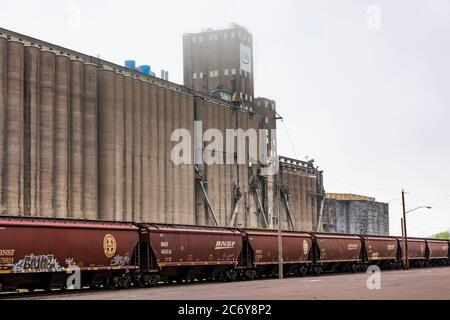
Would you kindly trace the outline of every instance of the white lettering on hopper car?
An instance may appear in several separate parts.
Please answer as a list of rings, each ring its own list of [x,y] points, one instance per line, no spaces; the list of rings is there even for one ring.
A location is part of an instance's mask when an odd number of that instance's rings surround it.
[[[216,243],[215,250],[230,249],[234,248],[235,246],[235,241],[217,241]]]

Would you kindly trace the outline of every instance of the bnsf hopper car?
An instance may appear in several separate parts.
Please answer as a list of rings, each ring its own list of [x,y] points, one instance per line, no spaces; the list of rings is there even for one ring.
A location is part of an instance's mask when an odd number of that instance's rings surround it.
[[[239,231],[228,229],[201,227],[173,226],[149,224],[142,224],[140,228],[140,256],[141,284],[148,285],[156,284],[160,279],[169,282],[174,280],[178,282],[198,278],[235,280],[237,275],[236,269],[242,248],[242,237]]]
[[[344,271],[350,271],[354,272],[360,270],[363,265],[363,243],[361,237],[352,235],[322,234],[312,234],[315,242],[314,257],[314,272],[319,275],[321,272]]]
[[[376,265],[383,269],[401,268],[401,252],[399,249],[399,242],[397,238],[390,237],[372,236],[362,236],[364,243],[365,259],[369,265]]]
[[[247,273],[252,280],[255,276],[272,276],[278,273],[278,233],[273,231],[265,230],[244,230],[244,244],[245,250],[250,262],[246,264],[248,269],[251,269],[255,271],[248,270]],[[291,274],[296,275],[306,275],[312,264],[312,256],[311,252],[313,241],[313,237],[307,233],[293,232],[284,232],[282,237],[283,251],[282,249],[284,272],[287,275]]]
[[[65,288],[68,276],[78,270],[81,274],[80,278],[83,286],[105,285],[111,288],[118,286],[127,287],[132,280],[128,272],[137,269],[134,252],[139,240],[137,227],[131,224],[121,223],[90,222],[67,220],[20,218],[0,218],[0,286],[6,289],[11,289],[25,288],[31,290],[38,288]]]

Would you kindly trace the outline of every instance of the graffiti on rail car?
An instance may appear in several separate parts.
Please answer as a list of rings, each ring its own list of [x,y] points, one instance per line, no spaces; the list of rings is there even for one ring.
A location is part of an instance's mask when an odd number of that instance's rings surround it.
[[[64,271],[64,267],[61,266],[58,261],[53,254],[41,255],[37,255],[31,254],[26,256],[22,259],[12,266],[12,271],[15,273],[38,272],[60,272]]]

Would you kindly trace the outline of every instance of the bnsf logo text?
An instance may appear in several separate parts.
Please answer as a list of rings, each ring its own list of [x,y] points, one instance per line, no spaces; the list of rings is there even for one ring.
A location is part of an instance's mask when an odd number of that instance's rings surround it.
[[[226,249],[231,249],[235,247],[235,241],[217,241],[216,243],[215,250]]]

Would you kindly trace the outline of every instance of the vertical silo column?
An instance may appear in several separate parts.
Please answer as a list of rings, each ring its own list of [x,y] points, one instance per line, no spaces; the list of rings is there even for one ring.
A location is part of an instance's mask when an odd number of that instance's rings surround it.
[[[39,211],[39,122],[39,63],[40,51],[39,47],[32,45],[25,46],[24,57],[24,134],[24,214],[34,216],[38,215]]]
[[[7,54],[8,50],[8,40],[4,37],[0,36],[0,213],[7,213],[6,199],[6,195],[5,193],[7,189],[6,180],[6,173],[5,169],[6,161],[6,145],[5,124],[7,117],[7,78],[8,58]]]
[[[55,199],[55,209],[56,217],[61,218],[68,218],[69,170],[69,115],[70,109],[69,105],[70,101],[70,61],[67,56],[58,54],[55,58],[55,94],[54,135],[55,143],[54,148],[54,166],[55,170],[54,175],[54,184],[53,184]]]
[[[172,160],[172,150],[175,143],[171,142],[171,134],[175,129],[179,128],[180,114],[180,97],[179,92],[173,91],[172,96],[172,126],[171,131],[168,136],[169,156],[170,161],[169,162],[172,166],[173,200],[173,209],[172,222],[169,223],[180,224],[183,215],[186,203],[185,201],[180,178],[181,172],[181,165],[175,165]]]
[[[125,179],[125,104],[125,83],[123,74],[116,73],[115,78],[115,123],[114,138],[115,142],[114,163],[114,221],[123,221],[124,217],[124,201]]]
[[[73,58],[70,62],[70,189],[70,217],[79,219],[84,218],[84,165],[83,161],[84,157],[84,132],[83,128],[84,98],[84,65],[82,61]]]
[[[226,146],[224,140],[225,138],[224,131],[225,107],[219,105],[219,115],[217,124],[217,128],[221,132],[222,136],[222,147],[219,155],[222,163],[218,165],[219,181],[219,193],[220,211],[219,218],[221,226],[226,226],[227,204],[227,182],[225,174],[225,159],[224,155]]]
[[[248,181],[247,174],[248,172],[247,167],[248,155],[245,147],[245,161],[238,164],[238,171],[239,179],[241,186],[241,190],[243,197],[240,203],[239,208],[239,214],[236,218],[237,226],[242,227],[247,227],[246,221],[247,217],[247,212],[248,190]],[[237,124],[237,128],[246,131],[247,129],[247,123],[246,119],[247,115],[240,111],[236,111],[237,113],[238,120]]]
[[[316,192],[313,184],[314,180],[311,176],[308,175],[306,179],[307,183],[307,206],[306,227],[305,231],[313,231],[313,211],[314,209],[313,198],[312,194]]]
[[[303,172],[299,172],[300,186],[300,195],[301,203],[299,213],[299,217],[301,221],[301,227],[303,230],[306,226],[306,221],[307,201],[307,185],[306,187],[307,182],[306,178]]]
[[[186,182],[188,186],[188,192],[187,201],[189,209],[189,215],[188,220],[185,222],[192,225],[195,224],[196,217],[195,198],[195,190],[196,186],[195,179],[194,154],[195,150],[194,141],[194,98],[190,95],[186,96],[187,105],[186,128],[190,133],[191,157],[191,163],[187,166],[186,175]]]
[[[141,177],[142,189],[142,197],[141,218],[143,222],[151,222],[151,191],[151,180],[155,178],[151,176],[150,155],[150,147],[151,141],[150,130],[150,102],[151,98],[150,93],[150,85],[148,82],[144,82],[142,86],[142,111],[141,115],[142,119],[142,173]]]
[[[54,194],[53,190],[54,178],[54,149],[55,119],[55,53],[47,50],[42,50],[40,57],[40,66],[39,70],[40,74],[40,116],[39,120],[40,128],[40,151],[39,155],[40,169],[40,216],[54,217]]]
[[[133,221],[140,222],[141,220],[141,210],[142,192],[141,177],[142,173],[141,169],[142,165],[142,136],[141,132],[142,128],[142,81],[136,78],[133,82]]]
[[[180,164],[177,169],[175,184],[178,188],[179,196],[177,200],[177,206],[175,210],[176,217],[178,217],[178,223],[184,224],[188,224],[190,208],[188,199],[190,186],[187,178],[187,171],[190,166],[187,164]],[[178,116],[176,119],[175,129],[184,129],[188,130],[187,121],[188,121],[187,112],[187,96],[184,94],[179,94]]]
[[[113,197],[114,181],[113,171],[115,146],[114,143],[114,119],[115,97],[115,75],[113,71],[105,70],[99,70],[98,89],[98,139],[99,151],[98,149],[99,165],[98,171],[99,183],[99,218],[103,220],[113,220],[113,209],[114,201]]]
[[[132,221],[133,217],[133,140],[133,78],[130,76],[126,76],[125,79],[125,137],[125,197],[125,205],[124,220],[128,221]]]
[[[151,222],[158,222],[158,204],[159,192],[158,169],[158,101],[158,87],[152,84],[150,86],[150,109],[149,113],[150,129],[149,135],[150,151],[150,174],[149,178],[150,186],[150,206],[149,208],[151,217],[150,218]]]
[[[234,166],[232,164],[228,163],[227,159],[230,158],[228,152],[226,145],[231,141],[226,140],[227,135],[226,133],[227,129],[232,129],[231,120],[231,114],[232,112],[230,108],[226,108],[224,115],[224,129],[223,134],[224,138],[225,170],[224,175],[225,183],[224,181],[225,187],[225,199],[226,203],[225,208],[225,225],[228,226],[231,220],[232,215],[234,207],[234,201],[233,195],[234,187],[233,189],[234,184],[232,180],[232,170]]]
[[[165,223],[166,210],[165,206],[166,202],[166,151],[165,153],[166,147],[166,134],[165,130],[166,124],[165,91],[163,87],[158,87],[158,153],[157,151],[158,157],[158,185],[159,189],[158,196],[158,223]]]
[[[208,211],[206,201],[204,196],[203,191],[198,181],[196,181],[195,186],[195,200],[196,220],[196,224],[203,226],[208,224],[206,219]],[[194,145],[195,151],[194,155],[198,156],[197,162],[203,163],[197,165],[199,169],[204,169],[205,167],[203,160],[203,148],[204,144],[202,139],[203,135],[204,128],[198,132],[194,132]],[[206,115],[205,108],[205,102],[199,98],[195,98],[195,120],[202,123],[203,128],[205,124]],[[198,180],[201,177],[195,176]]]
[[[23,124],[24,108],[23,104],[24,100],[23,95],[24,65],[24,44],[18,41],[9,41],[8,46],[7,61],[8,65],[7,76],[7,103],[6,110],[7,114],[6,121],[6,129],[3,134],[6,134],[6,166],[3,167],[6,169],[6,195],[8,214],[15,215],[19,215],[23,214]]]
[[[165,112],[166,110],[164,121],[165,119],[165,133],[164,137],[165,145],[165,163],[166,193],[165,198],[166,202],[165,211],[165,223],[171,224],[173,223],[174,209],[175,194],[174,185],[174,168],[173,164],[171,160],[171,136],[173,125],[173,119],[174,115],[173,110],[173,91],[169,89],[165,89]]]
[[[98,165],[97,140],[98,136],[97,125],[97,65],[90,63],[84,63],[84,106],[83,119],[84,141],[83,161],[84,161],[84,203],[85,219],[99,219],[98,204]],[[114,87],[107,89],[114,94]],[[112,218],[112,211],[107,215]],[[112,175],[112,170],[107,174]]]

